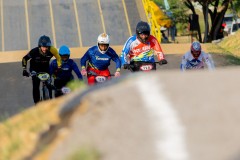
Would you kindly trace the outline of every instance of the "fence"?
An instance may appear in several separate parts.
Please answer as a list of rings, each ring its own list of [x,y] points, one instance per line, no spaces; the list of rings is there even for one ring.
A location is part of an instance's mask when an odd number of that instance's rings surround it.
[[[151,33],[157,38],[159,42],[161,42],[162,36],[161,31],[161,27],[170,27],[171,23],[171,21],[162,11],[153,1],[149,0],[142,0],[145,12],[147,19],[150,24],[151,28]]]

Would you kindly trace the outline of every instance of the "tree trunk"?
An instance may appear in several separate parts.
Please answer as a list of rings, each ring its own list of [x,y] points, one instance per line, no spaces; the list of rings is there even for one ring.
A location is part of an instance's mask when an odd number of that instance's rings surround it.
[[[223,18],[228,8],[229,4],[231,0],[225,0],[222,4],[221,9],[218,10],[216,14],[212,17],[212,25],[209,35],[209,41],[216,40],[220,38],[221,38],[222,35],[219,34],[224,34],[219,31],[223,28],[222,27]]]
[[[209,41],[208,38],[209,40],[208,36],[209,37],[208,33],[209,29],[208,16],[208,4],[206,4],[202,6],[203,8],[202,7],[204,19],[205,25],[204,41],[204,43],[208,42]]]

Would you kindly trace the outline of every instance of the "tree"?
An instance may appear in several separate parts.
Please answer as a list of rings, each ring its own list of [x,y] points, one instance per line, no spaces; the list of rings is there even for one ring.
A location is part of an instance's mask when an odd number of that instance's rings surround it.
[[[194,2],[198,2],[202,7],[202,12],[204,17],[205,27],[204,42],[210,42],[219,38],[219,34],[220,32],[223,19],[224,16],[231,3],[233,2],[237,4],[239,4],[238,0],[183,0],[186,6],[194,13],[196,13],[195,10],[195,9],[192,4]],[[208,16],[209,17],[210,17],[211,23],[211,27],[210,25]]]
[[[168,2],[170,6],[170,10],[172,13],[173,18],[174,16],[175,21],[178,25],[180,30],[184,32],[185,28],[187,27],[188,17],[187,13],[188,9],[184,4],[183,1],[175,0],[168,0]],[[163,10],[165,10],[165,7],[164,0],[152,0]]]

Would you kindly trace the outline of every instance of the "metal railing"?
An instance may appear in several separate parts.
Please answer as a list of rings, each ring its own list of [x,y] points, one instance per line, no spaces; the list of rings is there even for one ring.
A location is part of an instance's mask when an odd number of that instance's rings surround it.
[[[160,43],[162,38],[161,27],[170,27],[171,23],[171,20],[166,16],[165,15],[155,3],[156,2],[154,2],[150,0],[142,0],[146,16],[151,28],[151,34],[155,36],[158,40]]]

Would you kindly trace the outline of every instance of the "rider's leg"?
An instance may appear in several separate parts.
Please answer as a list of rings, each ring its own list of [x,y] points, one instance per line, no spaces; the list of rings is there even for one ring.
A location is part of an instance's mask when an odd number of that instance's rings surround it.
[[[39,102],[40,100],[40,92],[39,88],[40,84],[40,80],[36,77],[34,77],[36,76],[32,77],[33,93],[33,99],[35,104]]]
[[[63,95],[61,91],[62,86],[63,87],[62,83],[60,79],[56,79],[54,80],[55,92],[55,97],[59,97],[59,96]]]

